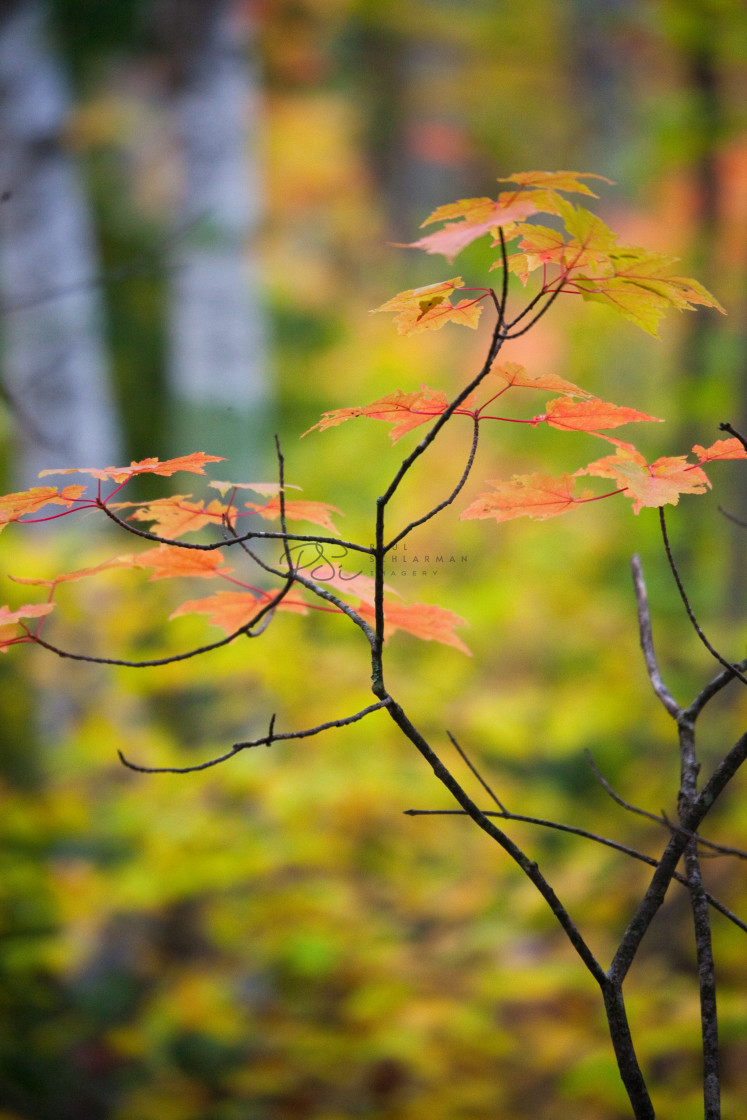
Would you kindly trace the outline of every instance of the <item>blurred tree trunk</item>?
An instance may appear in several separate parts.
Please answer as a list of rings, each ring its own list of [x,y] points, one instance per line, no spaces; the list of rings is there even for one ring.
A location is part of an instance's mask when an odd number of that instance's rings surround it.
[[[583,155],[579,162],[588,170],[607,175],[621,183],[626,182],[631,151],[631,105],[633,90],[631,76],[634,70],[630,32],[640,14],[638,0],[570,0],[564,13],[567,23],[567,48],[570,53],[570,72],[573,90],[576,125],[574,145]]]
[[[399,30],[390,19],[369,16],[360,31],[360,78],[368,111],[368,145],[374,178],[386,202],[390,227],[396,237],[409,241],[427,213],[446,200],[468,195],[472,182],[471,150],[464,119],[456,95],[464,64],[464,49],[456,40],[427,32],[415,35]],[[430,276],[429,263],[409,259],[409,271]],[[454,18],[459,18],[455,0],[447,0],[443,7],[454,10]]]
[[[747,428],[747,394],[745,390],[745,331],[744,272],[740,285],[724,269],[723,248],[731,235],[725,202],[724,156],[729,139],[739,132],[739,120],[729,96],[728,65],[730,40],[739,24],[738,4],[721,7],[695,7],[681,26],[673,21],[671,35],[680,53],[684,87],[690,99],[681,144],[687,158],[683,171],[692,187],[689,273],[700,280],[723,301],[730,315],[730,333],[716,311],[700,309],[696,315],[688,316],[683,326],[677,365],[679,394],[682,404],[681,442],[684,447],[718,438],[715,423],[727,419],[744,432]],[[729,551],[729,562],[720,602],[713,603],[728,623],[735,624],[744,617],[747,576],[744,527],[726,521],[713,527]],[[719,495],[722,506],[747,523],[747,488],[737,463],[720,474]],[[692,586],[697,579],[698,556],[688,554],[686,533],[684,542],[679,544],[680,564]]]
[[[233,480],[249,480],[269,470],[269,400],[266,326],[260,298],[259,268],[254,245],[261,209],[256,137],[258,95],[257,82],[245,39],[247,12],[233,0],[163,0],[158,11],[159,32],[167,50],[172,79],[183,170],[183,184],[177,219],[185,234],[178,239],[172,259],[173,281],[170,316],[169,380],[174,403],[171,426],[174,450],[178,453],[200,450],[225,456],[230,462],[226,469]]]
[[[0,209],[0,278],[3,355],[2,389],[10,414],[15,446],[15,484],[25,487],[37,484],[38,471],[50,467],[108,465],[121,457],[120,437],[110,390],[102,330],[102,311],[93,238],[87,206],[73,160],[65,147],[64,132],[71,102],[65,75],[47,35],[47,11],[41,0],[5,0],[0,6],[0,189],[4,197]]]

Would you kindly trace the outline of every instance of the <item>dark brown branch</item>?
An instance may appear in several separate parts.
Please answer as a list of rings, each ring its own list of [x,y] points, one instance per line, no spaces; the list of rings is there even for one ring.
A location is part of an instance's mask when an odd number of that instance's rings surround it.
[[[719,426],[719,430],[727,432],[741,442],[746,451],[747,449],[747,438],[738,431],[728,422],[722,422]]]
[[[714,959],[707,894],[703,886],[700,864],[696,845],[691,841],[685,852],[685,862],[693,919],[697,960],[701,1016],[701,1030],[703,1057],[703,1088],[705,1120],[720,1120],[720,1064]]]
[[[417,460],[435,440],[438,434],[454,413],[479,386],[489,373],[493,362],[503,342],[503,334],[500,315],[494,328],[487,356],[480,371],[452,400],[444,411],[439,416],[420,442],[401,463],[399,468],[386,491],[378,500],[380,508],[386,506],[398,488],[405,475]]]
[[[683,713],[683,717],[694,722],[706,704],[726,686],[747,670],[747,659],[743,659],[717,675],[709,684],[704,687],[689,707]],[[739,673],[733,672],[735,668]]]
[[[591,754],[587,748],[584,752],[586,759],[598,782],[615,803],[627,811],[663,825],[671,830],[677,827],[670,824],[663,815],[658,815],[634,805],[624,799],[615,791],[596,765]]]
[[[523,319],[541,300],[547,292],[543,289],[527,306],[520,315],[505,327],[504,336],[506,340],[512,340],[525,334],[547,313],[552,305],[564,289],[564,284],[562,281],[552,292],[538,312],[520,330],[512,331],[513,327]]]
[[[499,227],[498,232],[501,252],[502,272],[502,285],[500,301],[497,301],[494,291],[491,288],[491,294],[496,305],[498,316],[497,326],[494,335],[495,340],[499,339],[502,335],[507,311],[509,271],[506,239],[503,228]]]
[[[183,767],[151,767],[137,764],[128,760],[121,751],[117,751],[121,761],[127,768],[137,772],[150,774],[165,773],[185,774],[197,772],[211,768],[234,757],[244,750],[260,746],[269,746],[277,742],[302,739],[314,736],[324,731],[349,725],[386,706],[386,700],[368,706],[351,716],[326,722],[309,729],[283,733],[274,732],[275,714],[270,721],[268,734],[257,739],[235,743],[230,751],[199,764]]]
[[[74,653],[56,646],[37,635],[31,635],[33,642],[62,658],[91,663],[134,668],[150,668],[162,666],[193,658],[230,644],[243,635],[250,638],[260,637],[269,624],[276,605],[289,589],[285,587],[270,603],[265,605],[252,621],[224,638],[179,654],[170,655],[160,658],[138,661],[134,660],[110,658],[91,655]],[[255,631],[255,626],[261,620],[262,624]]]
[[[220,548],[252,540],[273,540],[336,545],[369,556],[373,551],[370,546],[363,546],[354,542],[335,537],[256,530],[251,530],[244,534],[235,536],[228,542],[224,539],[211,542],[190,542],[179,539],[169,538],[138,528],[115,514],[103,499],[96,499],[94,505],[119,527],[131,534],[152,542],[195,551],[213,551]]]
[[[620,1076],[628,1094],[636,1120],[656,1120],[655,1113],[645,1081],[637,1059],[631,1034],[621,985],[608,980],[602,987],[602,991],[610,1036],[617,1061]]]
[[[747,529],[747,522],[733,514],[721,506],[717,506],[719,512],[730,521],[742,528]]]
[[[421,517],[411,522],[384,547],[387,552],[394,548],[400,541],[410,534],[413,530],[431,519],[454,501],[465,485],[469,477],[475,459],[479,437],[479,422],[475,417],[474,424],[473,437],[467,462],[461,477],[451,494],[447,498]]]

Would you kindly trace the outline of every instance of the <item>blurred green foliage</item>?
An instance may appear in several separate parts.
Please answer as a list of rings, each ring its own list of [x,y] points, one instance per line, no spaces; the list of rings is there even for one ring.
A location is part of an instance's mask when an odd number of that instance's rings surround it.
[[[40,650],[15,650],[0,663],[0,893],[0,1120],[337,1120],[357,1116],[393,1120],[616,1119],[627,1114],[594,988],[533,892],[488,840],[460,818],[402,816],[408,808],[452,808],[382,714],[315,740],[243,753],[224,766],[188,777],[136,775],[121,768],[115,751],[152,766],[198,762],[265,730],[273,711],[282,730],[345,715],[369,702],[367,650],[344,621],[282,616],[259,641],[151,672],[59,663]],[[507,355],[541,372],[556,371],[616,401],[670,418],[640,442],[652,454],[684,452],[683,433],[708,444],[720,419],[743,419],[744,259],[743,8],[737,1],[603,5],[582,34],[584,5],[541,0],[525,4],[307,1],[263,5],[258,44],[265,75],[267,226],[263,248],[288,480],[344,510],[343,533],[366,542],[375,498],[400,462],[382,425],[365,421],[296,441],[323,411],[423,383],[452,390],[482,362],[485,331],[404,340],[367,311],[398,289],[451,274],[383,243],[408,239],[432,203],[492,191],[495,175],[537,166],[568,166],[625,176],[601,203],[621,238],[680,254],[730,309],[727,326],[704,317],[669,322],[658,344],[570,299]],[[649,689],[639,651],[627,558],[635,548],[644,557],[662,671],[678,699],[690,698],[715,670],[687,624],[666,570],[652,510],[634,519],[622,498],[550,524],[462,525],[448,511],[414,537],[409,547],[449,548],[466,562],[424,578],[411,563],[387,579],[408,598],[439,602],[465,617],[472,658],[397,634],[390,645],[390,687],[455,767],[444,729],[451,730],[511,810],[586,827],[655,854],[665,842],[661,828],[617,809],[589,773],[584,748],[623,797],[673,815],[679,769],[673,728]],[[54,6],[74,63],[81,98],[71,134],[89,176],[106,270],[155,263],[107,286],[112,348],[134,456],[161,453],[168,416],[162,385],[164,281],[157,266],[170,198],[159,177],[159,119],[111,60],[148,58],[142,6],[58,3]],[[630,978],[628,1000],[645,1070],[663,1120],[699,1117],[697,993],[686,896],[673,891]],[[668,519],[700,615],[727,656],[743,656],[743,539],[720,519],[718,504],[744,513],[744,475],[724,464],[714,495],[684,500]],[[67,590],[60,643],[103,655],[154,655],[205,639],[199,618],[161,625],[175,601],[173,589],[122,573]],[[649,873],[617,853],[531,825],[510,830],[539,862],[602,959],[608,959]],[[728,1113],[736,1114],[747,1089],[742,933],[714,917]],[[574,469],[596,452],[590,437],[496,427],[482,446],[474,482],[527,468]],[[3,571],[44,575],[131,545],[130,541],[46,536],[29,544],[12,528],[0,540]],[[392,512],[401,523],[443,497],[461,470],[470,433],[454,423]],[[742,731],[743,701],[734,690],[705,715],[701,747],[707,768]],[[738,783],[713,822],[714,838],[747,848]],[[745,898],[732,862],[720,858],[706,868],[711,889],[738,912]],[[707,62],[717,79],[719,129],[703,128],[705,88],[695,80]],[[707,210],[702,167],[716,176],[718,207]],[[485,275],[478,246],[461,264],[466,276]],[[606,83],[596,102],[592,60],[605,61]],[[623,128],[605,148],[605,127],[616,110]]]

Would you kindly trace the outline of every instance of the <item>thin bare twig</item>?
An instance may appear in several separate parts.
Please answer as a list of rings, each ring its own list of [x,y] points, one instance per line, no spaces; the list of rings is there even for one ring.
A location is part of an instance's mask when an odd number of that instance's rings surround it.
[[[627,811],[641,816],[665,827],[671,832],[683,832],[689,838],[710,849],[713,856],[732,856],[742,859],[747,859],[747,852],[740,849],[719,844],[704,838],[697,834],[684,831],[681,826],[671,821],[663,810],[660,815],[648,811],[627,801],[615,791],[596,765],[589,751],[585,750],[585,754],[587,761],[592,769],[597,780],[604,790],[616,803]]]
[[[30,635],[34,643],[46,649],[61,658],[91,663],[134,668],[149,668],[163,666],[193,658],[230,644],[243,635],[250,638],[259,637],[270,623],[275,606],[286,593],[285,588],[269,603],[264,606],[253,620],[226,637],[186,652],[143,661],[110,658],[84,654],[78,654],[61,648],[36,635]],[[261,621],[261,625],[255,631],[255,626]]]
[[[732,663],[723,657],[713,646],[708,639],[697,620],[690,603],[674,559],[666,527],[666,521],[663,507],[659,507],[659,513],[660,525],[667,559],[687,614],[693,627],[702,643],[715,659],[722,665],[733,673],[736,678],[747,684],[747,677]]]
[[[413,530],[431,519],[454,501],[465,485],[469,477],[476,455],[479,437],[479,421],[475,417],[474,424],[473,437],[467,462],[461,477],[449,497],[437,505],[426,514],[411,522],[384,547],[387,552],[394,548],[399,542],[410,534]]]
[[[643,809],[627,801],[614,791],[610,784],[601,772],[594,761],[590,751],[586,748],[584,755],[598,782],[609,796],[621,807],[630,812],[672,829],[677,827],[668,823],[666,818]]]
[[[462,759],[490,797],[504,816],[509,816],[508,812],[486,780],[469,758],[464,750],[450,731],[446,731],[447,735],[452,744]]]
[[[747,657],[741,661],[735,662],[733,668],[731,666],[720,673],[704,687],[688,708],[683,713],[683,718],[694,722],[707,703],[732,681],[739,678],[732,669],[736,668],[740,673],[744,673],[747,668]]]
[[[659,862],[656,858],[629,846],[576,826],[569,826],[562,823],[507,811],[483,810],[486,816],[543,827],[590,840],[655,868]],[[709,892],[705,892],[705,897],[710,905],[743,931],[747,933],[747,922],[741,919]],[[467,816],[463,809],[424,810],[420,809],[406,809],[402,814],[414,817],[419,816]],[[683,886],[688,887],[688,881],[686,876],[676,872],[673,878]]]
[[[718,511],[726,518],[733,523],[739,526],[739,527],[747,529],[747,522],[731,513],[722,506],[718,506]]]
[[[323,723],[311,728],[293,732],[279,733],[274,732],[275,714],[271,717],[268,734],[257,739],[235,743],[230,751],[201,763],[183,767],[152,767],[134,763],[127,759],[122,752],[118,751],[121,762],[129,769],[142,773],[154,774],[163,773],[188,774],[208,769],[228,760],[245,750],[260,746],[270,746],[276,742],[308,738],[330,729],[342,727],[358,721],[371,713],[387,706],[386,700],[368,706],[351,716]]]

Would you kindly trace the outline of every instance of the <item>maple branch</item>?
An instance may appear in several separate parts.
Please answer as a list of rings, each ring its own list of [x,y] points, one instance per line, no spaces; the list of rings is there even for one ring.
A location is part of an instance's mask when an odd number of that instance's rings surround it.
[[[709,910],[704,890],[697,838],[691,838],[686,846],[684,855],[693,921],[698,971],[701,1019],[701,1032],[703,1059],[703,1086],[705,1115],[708,1120],[717,1120],[720,1115],[720,1089],[718,1027],[714,964]],[[695,739],[695,719],[679,718],[678,724],[681,764],[681,777],[678,804],[679,821],[684,821],[696,800],[700,765],[697,758]]]
[[[392,549],[416,528],[430,520],[445,508],[452,504],[465,485],[472,470],[477,450],[479,438],[479,421],[475,416],[472,442],[467,462],[460,479],[450,495],[423,516],[412,521],[398,534],[385,545],[386,553]]]
[[[504,333],[505,340],[512,340],[521,336],[526,333],[547,313],[554,302],[564,289],[565,281],[563,280],[551,292],[544,305],[532,319],[520,330],[509,333],[515,325],[521,321],[539,302],[548,293],[544,287],[537,296],[533,298],[520,314],[511,322],[506,325]]]
[[[321,587],[312,580],[300,575],[298,568],[294,567],[287,540],[287,527],[286,523],[284,491],[285,487],[284,474],[284,458],[281,451],[279,439],[276,433],[275,440],[280,488],[280,514],[281,526],[283,530],[284,550],[290,578],[293,582],[297,582],[321,598],[331,603],[338,609],[345,614],[361,629],[372,648],[375,644],[375,636],[369,625],[364,620],[354,609],[327,589]]]
[[[385,517],[386,507],[407,473],[420,456],[424,453],[453,414],[489,374],[493,362],[503,342],[502,314],[500,310],[486,358],[480,371],[452,400],[411,453],[404,459],[385,492],[376,500],[375,545],[373,551],[375,564],[374,583],[375,633],[372,645],[372,682],[375,695],[384,695],[383,672],[384,614],[384,567],[386,552],[393,544],[385,545]],[[458,485],[457,494],[466,480],[472,465],[476,448],[477,433],[473,433],[473,446],[463,478]]]
[[[500,302],[498,301],[494,290],[490,288],[490,293],[498,313],[498,319],[494,335],[494,342],[502,337],[508,298],[508,261],[506,240],[503,228],[499,227],[498,232],[501,252],[502,274],[502,285]],[[497,355],[497,348],[492,357]]]
[[[373,551],[370,546],[364,546],[337,537],[258,530],[252,530],[234,537],[228,542],[224,540],[209,542],[191,542],[166,537],[135,527],[129,522],[118,517],[107,505],[104,499],[96,499],[89,503],[91,507],[99,508],[119,527],[136,536],[149,541],[190,550],[211,551],[233,544],[238,544],[255,539],[262,540],[296,541],[300,543],[314,543],[338,545],[369,556]],[[64,513],[76,512],[71,510]]]
[[[386,491],[379,500],[382,506],[386,506],[398,488],[404,476],[435,439],[437,435],[453,414],[478,387],[489,373],[493,362],[505,338],[500,315],[491,336],[491,341],[485,361],[480,371],[452,400],[410,454],[404,459]]]
[[[619,1072],[638,1120],[655,1120],[655,1113],[637,1057],[627,1017],[622,989],[622,977],[618,980],[602,969],[582,935],[550,885],[541,873],[536,862],[530,860],[516,844],[501,830],[494,827],[488,814],[482,812],[469,797],[432,749],[410,722],[397,703],[393,701],[388,709],[390,715],[430,764],[436,775],[475,823],[496,840],[521,868],[544,899],[561,926],[571,944],[599,986],[604,1003],[612,1045],[617,1059]]]
[[[282,453],[278,434],[275,433],[274,439],[278,464],[279,498],[279,513],[281,529],[283,536],[283,549],[286,560],[287,567],[289,572],[293,570],[293,564],[287,539],[287,527],[285,497],[285,472],[284,457]]]
[[[747,678],[736,665],[727,660],[713,647],[700,626],[696,618],[686,592],[674,559],[668,535],[665,516],[663,507],[659,507],[659,516],[661,531],[667,559],[688,617],[702,643],[715,659],[743,683],[747,685]]]
[[[616,792],[601,772],[594,761],[590,752],[587,748],[584,752],[586,760],[599,784],[615,803],[627,811],[645,818],[668,828],[670,832],[676,828],[664,815],[658,815],[644,809],[629,802]]]
[[[183,767],[151,767],[134,763],[127,759],[122,752],[118,751],[121,762],[128,768],[137,772],[150,774],[165,773],[188,774],[211,768],[234,757],[244,750],[259,746],[270,746],[276,742],[307,738],[328,730],[349,725],[386,706],[387,701],[381,701],[368,706],[352,715],[320,724],[310,728],[292,732],[278,733],[274,732],[275,714],[271,717],[268,734],[257,739],[235,743],[228,752],[201,763]]]
[[[286,588],[281,589],[271,602],[265,605],[251,621],[226,637],[185,652],[142,661],[110,658],[71,652],[55,645],[35,634],[28,632],[30,640],[61,658],[91,663],[132,668],[150,668],[162,666],[193,658],[230,644],[243,635],[249,638],[259,637],[270,623],[274,609],[292,585],[291,580]],[[261,624],[257,630],[253,629],[261,619]]]
[[[374,632],[366,621],[349,605],[333,593],[312,580],[300,575],[298,569],[294,569],[292,579],[299,583],[319,597],[331,603],[340,611],[349,617],[364,634],[371,647],[375,648],[376,638]]]

